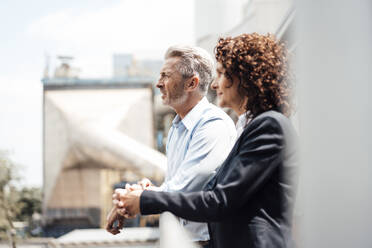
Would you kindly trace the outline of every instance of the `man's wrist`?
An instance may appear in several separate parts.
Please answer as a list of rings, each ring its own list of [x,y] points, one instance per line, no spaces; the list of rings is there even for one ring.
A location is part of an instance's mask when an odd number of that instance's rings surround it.
[[[158,191],[156,192],[161,191],[161,188],[156,186],[155,186],[150,186],[145,189],[143,190],[145,190]]]

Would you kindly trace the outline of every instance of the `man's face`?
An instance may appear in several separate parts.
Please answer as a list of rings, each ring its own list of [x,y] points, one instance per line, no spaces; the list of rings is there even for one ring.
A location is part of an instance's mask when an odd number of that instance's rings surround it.
[[[165,60],[165,61],[160,72],[160,76],[157,84],[155,85],[161,90],[162,96],[163,104],[168,105],[174,108],[178,106],[183,103],[184,103],[186,96],[184,89],[185,81],[180,72],[177,70],[176,65],[180,62],[180,58],[176,57],[172,57]]]

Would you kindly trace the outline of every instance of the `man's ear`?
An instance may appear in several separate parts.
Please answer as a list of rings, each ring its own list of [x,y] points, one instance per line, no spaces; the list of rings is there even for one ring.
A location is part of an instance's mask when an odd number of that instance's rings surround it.
[[[196,89],[199,85],[199,78],[196,76],[194,76],[188,80],[185,85],[185,90],[188,91],[192,91]]]

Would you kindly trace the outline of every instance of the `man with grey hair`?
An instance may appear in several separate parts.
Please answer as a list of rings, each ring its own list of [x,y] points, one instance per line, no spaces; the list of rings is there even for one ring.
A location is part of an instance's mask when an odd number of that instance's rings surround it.
[[[210,54],[201,48],[188,46],[173,46],[168,49],[165,55],[165,61],[161,70],[159,79],[156,85],[161,90],[163,103],[173,108],[177,114],[169,131],[166,149],[168,161],[168,168],[164,183],[159,187],[154,187],[148,179],[144,179],[138,184],[149,190],[166,191],[171,192],[175,191],[190,192],[200,190],[214,174],[217,167],[224,161],[235,142],[236,136],[236,130],[233,122],[229,116],[219,108],[207,101],[206,95],[209,85],[213,79],[214,63]],[[209,236],[207,224],[203,223],[198,223],[180,219],[181,225],[192,234],[192,240],[204,247],[209,247]],[[135,186],[126,186],[128,191]],[[114,195],[114,202],[118,193]]]

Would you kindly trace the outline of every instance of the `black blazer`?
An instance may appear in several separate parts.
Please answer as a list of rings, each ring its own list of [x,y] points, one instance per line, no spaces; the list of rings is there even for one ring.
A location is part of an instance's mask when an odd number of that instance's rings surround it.
[[[280,113],[273,111],[268,111],[256,117],[248,124],[227,158],[218,171],[214,178],[204,187],[203,191],[187,193],[177,192],[163,192],[143,191],[140,200],[141,214],[154,214],[169,211],[178,216],[193,221],[207,222],[213,248],[268,247],[293,247],[291,235],[291,223],[297,177],[296,172],[298,165],[296,135],[290,120]]]

